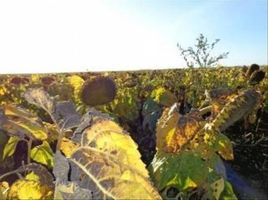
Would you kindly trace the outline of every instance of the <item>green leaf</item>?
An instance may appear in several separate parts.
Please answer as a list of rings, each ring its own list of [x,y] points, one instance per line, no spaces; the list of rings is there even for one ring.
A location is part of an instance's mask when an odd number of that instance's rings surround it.
[[[217,134],[216,139],[216,149],[215,149],[220,155],[223,159],[228,160],[233,160],[234,158],[232,145],[230,139],[226,136],[220,133],[221,134]]]
[[[8,157],[13,155],[16,149],[16,147],[18,143],[20,140],[20,138],[16,136],[11,136],[5,146],[3,152],[3,160]]]
[[[227,181],[225,181],[224,184],[224,189],[222,193],[221,194],[220,199],[225,200],[237,200],[237,198],[233,190],[231,183],[230,183]]]
[[[204,160],[202,160],[201,156],[195,153],[191,152],[183,152],[179,154],[174,154],[161,152],[157,152],[151,164],[150,169],[151,174],[158,189],[161,190],[166,187],[171,186],[175,187],[180,190],[185,190],[189,188],[194,188],[205,182],[209,172],[208,168]]]
[[[33,172],[30,173],[25,176],[25,178],[26,180],[39,181],[40,179],[38,175]]]
[[[54,166],[53,153],[52,149],[50,147],[48,142],[44,141],[43,140],[43,144],[40,145],[35,147],[31,150],[31,158],[35,161],[39,163],[43,164],[51,168]]]
[[[156,89],[152,92],[151,96],[153,99],[155,101],[160,104],[164,106],[171,106],[178,101],[177,100],[177,99],[175,95],[169,91],[162,87]]]

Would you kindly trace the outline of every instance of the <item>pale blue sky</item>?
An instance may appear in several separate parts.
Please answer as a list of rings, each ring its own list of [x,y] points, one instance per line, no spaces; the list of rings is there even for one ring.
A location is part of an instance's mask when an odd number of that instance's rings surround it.
[[[197,36],[202,33],[211,41],[217,38],[221,39],[214,52],[230,51],[228,58],[220,62],[224,65],[248,65],[254,63],[267,64],[267,0],[78,0],[74,1],[66,0],[55,0],[39,1],[33,0],[17,1],[0,1],[0,73],[45,72],[101,70],[118,70],[164,68],[172,68],[186,66],[180,55],[176,45],[178,41],[184,48],[193,45]]]

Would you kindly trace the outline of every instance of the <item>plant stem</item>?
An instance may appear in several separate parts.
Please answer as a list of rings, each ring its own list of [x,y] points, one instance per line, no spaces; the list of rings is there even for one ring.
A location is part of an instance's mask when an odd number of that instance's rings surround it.
[[[212,107],[213,106],[209,106],[205,107],[199,110],[200,115],[203,115],[211,111]]]
[[[20,167],[19,169],[14,170],[6,173],[0,176],[0,180],[2,180],[4,178],[13,174],[17,174],[21,172],[22,171]]]

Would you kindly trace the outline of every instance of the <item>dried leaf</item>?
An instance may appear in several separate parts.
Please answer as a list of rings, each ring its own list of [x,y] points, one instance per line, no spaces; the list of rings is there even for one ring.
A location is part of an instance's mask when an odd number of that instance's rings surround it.
[[[175,95],[169,91],[162,87],[161,87],[159,88],[158,88],[152,91],[151,97],[158,103],[164,106],[172,106],[173,104],[177,102],[177,99]]]
[[[56,183],[56,186],[54,194],[54,199],[61,200],[69,199],[76,200],[88,200],[92,199],[92,195],[90,190],[83,188],[79,187],[76,183],[67,181],[64,182]]]
[[[41,121],[35,116],[28,111],[24,109],[17,107],[13,105],[5,105],[4,108],[5,120],[3,121],[2,128],[8,132],[9,134],[18,136],[22,137],[25,135],[29,136],[28,137],[40,140],[44,140],[47,139],[47,132]]]
[[[82,146],[89,146],[97,149],[103,152],[108,155],[118,159],[123,164],[135,167],[137,171],[143,175],[143,176],[148,177],[148,173],[143,162],[140,159],[141,155],[137,149],[138,148],[136,144],[126,132],[117,124],[110,120],[104,119],[102,120],[96,120],[94,124],[84,131],[81,142]]]
[[[234,96],[230,99],[219,113],[212,122],[212,124],[213,128],[222,131],[226,130],[227,128],[243,117],[248,115],[260,102],[261,97],[260,93],[257,92],[253,90],[247,90],[239,94]]]
[[[53,117],[56,121],[58,125],[59,125],[61,129],[66,130],[76,127],[78,127],[78,126],[80,123],[81,116],[77,113],[74,104],[70,101],[64,101],[56,103],[55,110],[54,114],[53,112]]]
[[[167,152],[179,152],[184,145],[188,143],[193,139],[195,135],[202,126],[201,122],[202,120],[201,116],[196,112],[195,111],[183,116],[181,115],[177,112],[171,112],[169,111],[173,108],[171,107],[172,108],[167,108],[163,113],[161,117],[158,122],[156,132],[157,142],[157,146],[158,150],[161,150]]]
[[[0,182],[0,199],[2,200],[6,200],[7,198],[8,193],[9,189],[9,183],[4,181],[5,182]]]
[[[40,108],[44,109],[46,111],[50,114],[52,114],[54,110],[54,102],[52,98],[51,98],[47,92],[46,92],[41,88],[31,88],[33,89],[28,89],[24,94],[25,99],[31,104],[35,105]]]
[[[141,170],[136,170],[136,167],[126,164],[116,157],[107,153],[91,147],[81,147],[73,154],[70,160],[73,164],[72,171],[76,171],[77,176],[79,174],[81,175],[72,181],[80,181],[84,188],[90,188],[93,193],[93,198],[100,199],[112,198],[113,199],[161,199],[156,190],[152,186],[148,179],[139,172]]]
[[[60,151],[57,151],[54,158],[54,163],[53,173],[56,178],[56,181],[67,181],[68,179],[68,175],[70,167],[69,164],[68,160],[62,155]]]

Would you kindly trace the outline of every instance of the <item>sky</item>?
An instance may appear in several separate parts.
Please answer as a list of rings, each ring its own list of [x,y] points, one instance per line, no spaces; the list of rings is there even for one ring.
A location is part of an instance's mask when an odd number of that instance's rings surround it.
[[[44,1],[34,0],[12,0],[4,1],[0,0],[0,73],[30,73],[65,72],[154,69],[187,67],[177,47],[177,42],[186,48],[195,44],[195,39],[202,33],[212,42],[219,37],[220,41],[215,48],[214,55],[224,52],[230,52],[228,58],[220,61],[221,65],[231,66],[236,65],[249,65],[253,63],[268,64],[267,51],[268,46],[267,35],[267,0],[74,0],[48,0]]]

